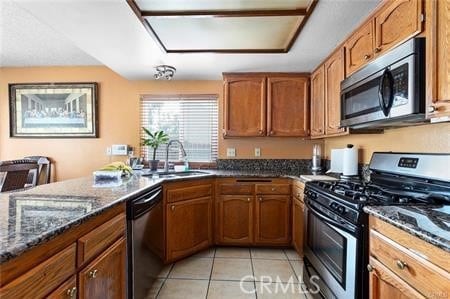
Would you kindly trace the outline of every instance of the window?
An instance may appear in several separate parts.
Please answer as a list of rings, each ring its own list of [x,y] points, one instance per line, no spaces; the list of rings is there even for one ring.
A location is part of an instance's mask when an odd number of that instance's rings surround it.
[[[217,96],[212,95],[188,96],[178,96],[174,97],[168,96],[144,96],[141,101],[141,126],[147,128],[151,131],[162,130],[168,134],[170,139],[177,139],[182,143],[187,154],[187,160],[197,162],[215,162],[217,158],[218,146],[218,105]],[[182,157],[181,152],[177,144],[173,144],[170,149],[169,154],[169,161],[180,161]],[[141,152],[145,159],[152,160],[153,148],[142,147]],[[165,160],[166,145],[162,145],[157,151],[156,156],[157,160]],[[145,138],[145,134],[142,129],[141,136]]]

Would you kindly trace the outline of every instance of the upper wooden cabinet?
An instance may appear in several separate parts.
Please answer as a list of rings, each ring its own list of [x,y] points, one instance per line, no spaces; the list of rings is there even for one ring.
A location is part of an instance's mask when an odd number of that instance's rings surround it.
[[[252,74],[242,73],[240,74],[224,74],[224,126],[223,133],[224,137],[244,137],[275,136],[304,137],[309,135],[309,76],[298,74],[270,73]]]
[[[268,89],[267,98],[267,132],[269,136],[281,136],[304,137],[309,135],[309,77],[287,76],[289,77],[267,77],[267,84]]]
[[[346,41],[344,46],[345,50],[346,64],[346,75],[349,75],[364,65],[373,58],[374,54],[374,47],[373,20],[364,25],[359,29]]]
[[[422,0],[390,0],[377,13],[374,18],[375,32],[375,47],[374,49],[375,55],[379,55],[388,50],[402,43],[412,37],[418,34],[422,31]]]
[[[426,70],[427,94],[427,117],[433,122],[446,121],[450,121],[450,27],[450,1],[433,0],[425,1],[426,9],[426,44],[427,66]]]
[[[311,76],[311,138],[319,138],[325,136],[325,100],[324,79],[325,81],[324,72],[324,67],[322,64]]]
[[[264,136],[266,133],[266,78],[262,76],[237,75],[235,76],[224,76],[224,137],[247,137]]]
[[[344,53],[342,49],[338,49],[324,64],[325,82],[325,88],[326,118],[326,127],[325,129],[326,135],[346,134],[346,129],[340,127],[341,111],[341,101],[340,97],[341,85],[340,87],[341,82],[344,78]]]

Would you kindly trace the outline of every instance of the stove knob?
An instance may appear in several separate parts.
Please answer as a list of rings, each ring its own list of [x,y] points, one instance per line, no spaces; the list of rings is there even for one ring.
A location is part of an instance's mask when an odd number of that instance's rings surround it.
[[[343,206],[339,206],[337,209],[337,210],[340,214],[344,214],[345,212],[345,208]]]
[[[337,203],[333,202],[329,205],[332,209],[336,210],[335,209],[338,207]]]

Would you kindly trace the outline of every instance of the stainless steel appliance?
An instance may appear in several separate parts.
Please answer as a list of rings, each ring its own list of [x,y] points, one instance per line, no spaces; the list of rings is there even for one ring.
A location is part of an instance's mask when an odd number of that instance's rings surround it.
[[[435,204],[437,207],[450,204],[450,173],[447,168],[450,163],[450,154],[377,153],[373,154],[370,164],[371,178],[368,183],[357,180],[321,181],[306,182],[305,190],[305,222],[307,230],[305,246],[303,281],[311,291],[312,296],[318,298],[368,298],[368,274],[366,268],[368,257],[368,217],[362,210],[365,205],[430,205]],[[313,294],[319,285],[320,292]]]
[[[152,285],[163,266],[161,258],[163,247],[163,199],[162,186],[154,189],[148,190],[136,196],[127,202],[127,222],[128,286],[128,299],[135,299],[148,298]]]
[[[425,38],[414,38],[401,45],[376,59],[360,70],[351,75],[341,83],[341,126],[346,126],[354,128],[380,128],[409,125],[425,121]]]

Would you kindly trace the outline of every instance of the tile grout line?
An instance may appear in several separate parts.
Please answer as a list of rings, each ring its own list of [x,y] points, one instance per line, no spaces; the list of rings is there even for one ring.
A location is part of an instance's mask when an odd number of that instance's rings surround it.
[[[213,270],[216,257],[215,258],[216,254],[216,249],[217,251],[216,247],[214,247],[214,251],[212,259],[212,264],[210,272],[210,274],[208,282],[207,290],[205,299],[208,298],[210,285],[211,283],[211,281]]]
[[[253,282],[255,294],[255,299],[258,299],[258,296],[256,284],[256,279],[254,270],[253,261],[251,250],[251,248],[248,248],[249,252],[251,265],[252,269],[252,275],[254,279]]]
[[[172,263],[169,270],[167,274],[163,280],[163,282],[158,290],[157,295],[156,293],[155,299],[157,299],[159,297],[160,293],[168,278],[173,268],[175,263]]]
[[[283,251],[287,258],[292,271],[294,275],[297,279],[298,283],[301,284],[300,278],[297,274],[291,260],[289,258],[285,250],[283,250]]]

